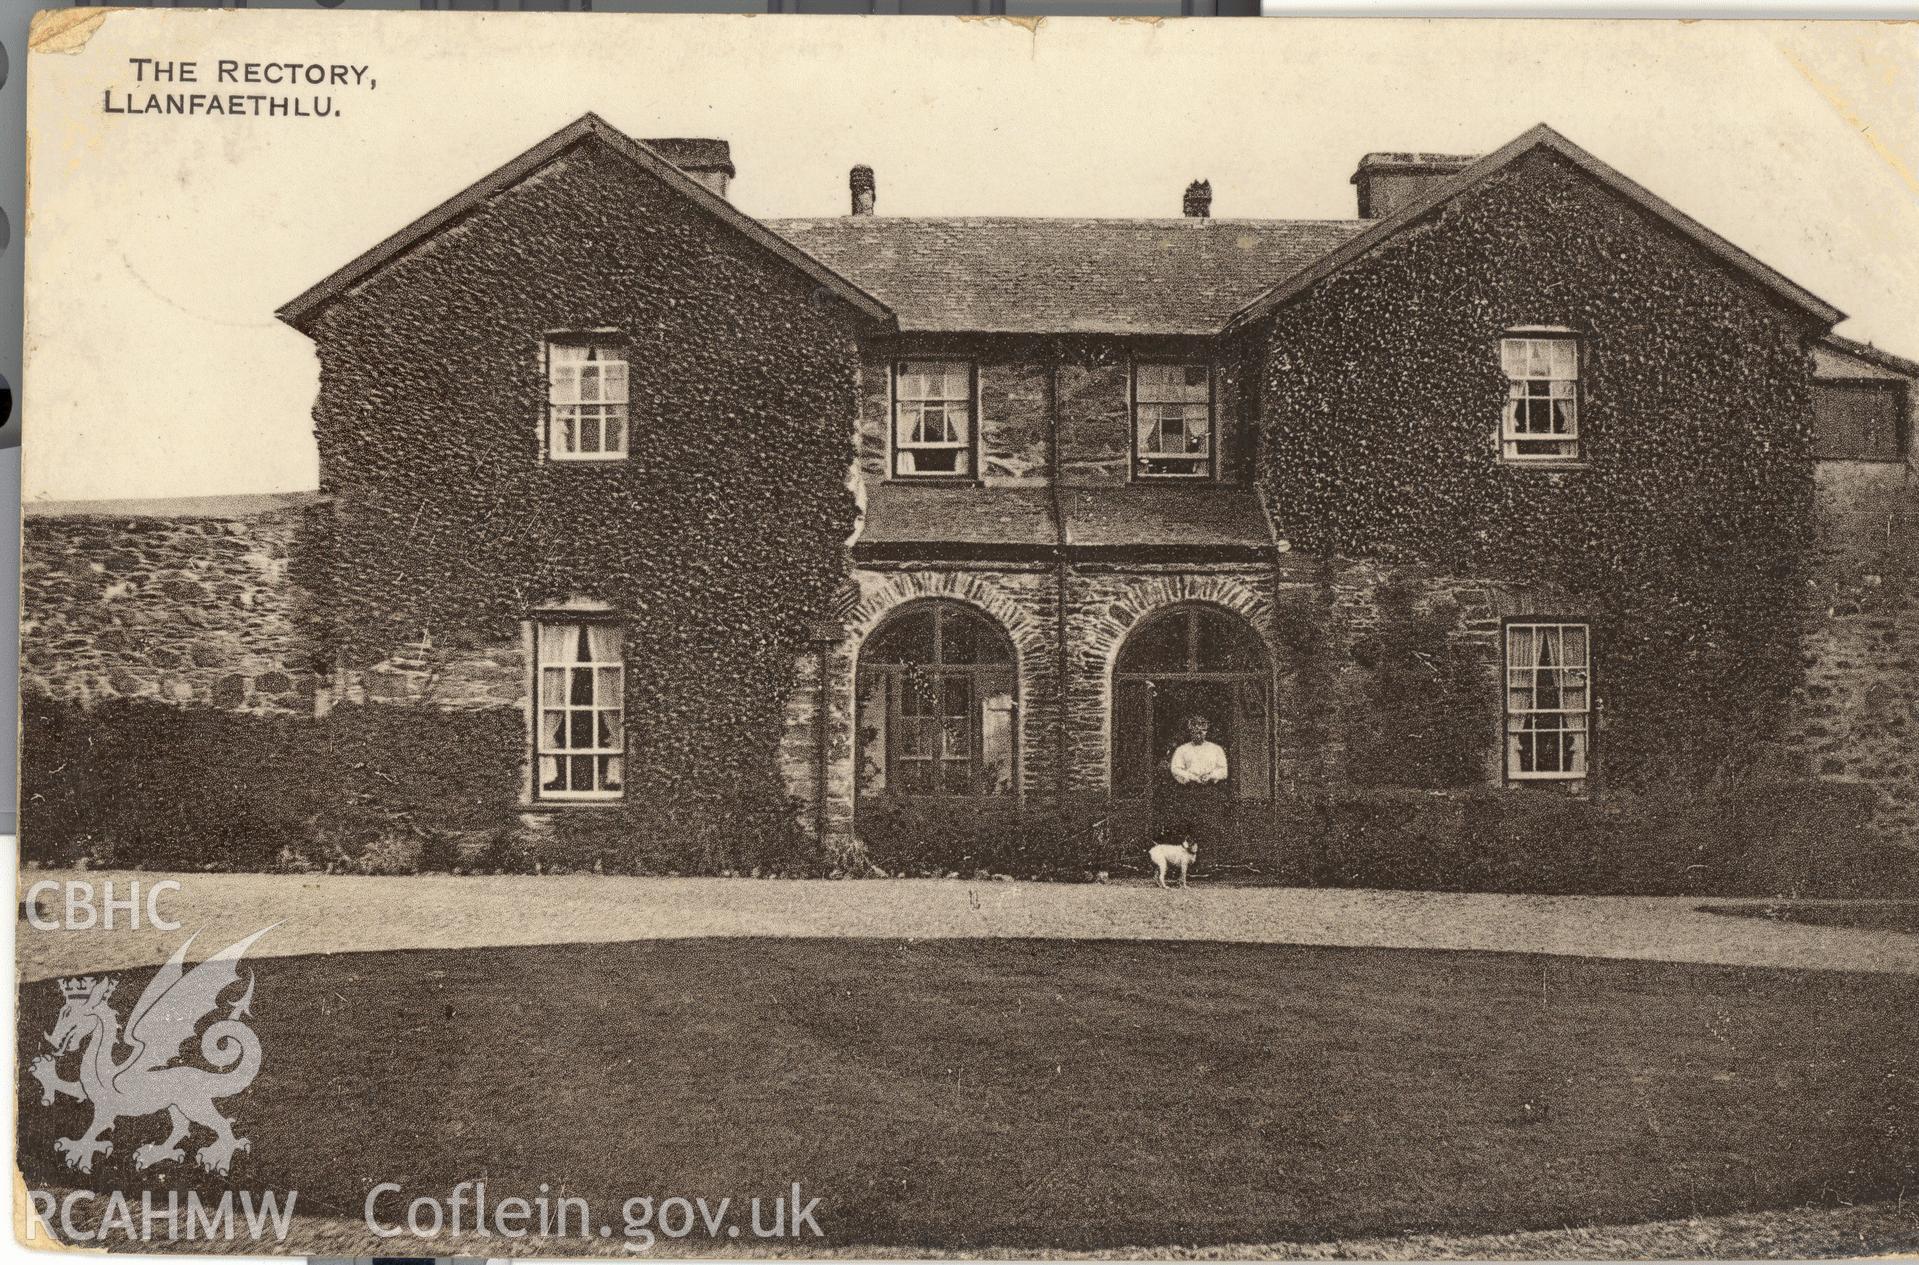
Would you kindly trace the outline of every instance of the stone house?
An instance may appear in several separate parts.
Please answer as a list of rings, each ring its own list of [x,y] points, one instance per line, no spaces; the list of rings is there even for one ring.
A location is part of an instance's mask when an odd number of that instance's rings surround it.
[[[1525,787],[1588,795],[1662,770],[1698,773],[1758,748],[1850,741],[1807,733],[1801,650],[1834,651],[1796,621],[1821,555],[1813,515],[1843,499],[1912,522],[1912,364],[1832,334],[1843,314],[1543,125],[1484,157],[1371,153],[1357,163],[1352,220],[1215,220],[1204,180],[1164,219],[914,218],[880,215],[876,173],[853,168],[848,216],[758,222],[726,200],[734,165],[722,140],[635,141],[589,114],[349,263],[280,310],[318,353],[321,492],[291,577],[313,638],[291,706],[394,705],[512,716],[510,749],[445,755],[496,762],[513,813],[527,820],[760,796],[829,845],[851,845],[868,813],[903,803],[956,815],[1090,797],[1149,810],[1187,716],[1210,718],[1242,819],[1288,797],[1370,787]],[[1873,664],[1911,706],[1911,603],[1883,612],[1907,639]],[[1905,764],[1824,757],[1828,775],[1875,782],[1906,776]],[[1910,714],[1880,722],[1880,740],[1910,744]],[[1851,659],[1827,660],[1849,689],[1871,688]]]

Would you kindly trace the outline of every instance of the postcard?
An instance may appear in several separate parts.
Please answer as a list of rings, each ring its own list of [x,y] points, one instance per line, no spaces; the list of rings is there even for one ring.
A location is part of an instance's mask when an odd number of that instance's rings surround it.
[[[27,60],[30,101],[15,1238],[31,1247],[291,1256],[1815,1258],[1919,1251],[1919,389],[1919,26],[1888,23],[880,18],[62,9],[40,14]]]

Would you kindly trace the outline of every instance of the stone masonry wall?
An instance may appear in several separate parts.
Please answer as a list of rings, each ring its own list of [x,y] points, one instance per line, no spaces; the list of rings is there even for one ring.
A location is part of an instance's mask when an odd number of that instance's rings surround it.
[[[1884,839],[1919,848],[1919,490],[1908,468],[1892,467],[1905,480],[1894,496],[1858,497],[1849,485],[1859,463],[1822,463],[1820,474],[1819,560],[1810,588],[1802,647],[1806,662],[1804,683],[1795,691],[1785,739],[1801,771],[1829,780],[1869,784],[1879,792],[1874,827]],[[1882,483],[1884,471],[1870,471]]]
[[[261,713],[311,713],[316,687],[315,649],[301,628],[302,597],[288,576],[289,559],[306,515],[320,511],[297,503],[252,514],[215,508],[179,511],[157,502],[142,512],[30,513],[25,520],[23,548],[22,692],[88,705],[116,696]]]
[[[1195,341],[1078,337],[999,336],[991,337],[918,336],[866,342],[862,347],[859,471],[870,481],[889,478],[893,366],[897,360],[921,357],[969,360],[977,373],[980,478],[991,486],[1058,479],[1073,486],[1122,486],[1128,482],[1132,455],[1132,375],[1135,359],[1213,361],[1215,420],[1222,482],[1243,484],[1249,476],[1247,420],[1243,415],[1248,374],[1239,357]],[[1060,469],[1052,462],[1056,435]]]
[[[1070,565],[1064,574],[1065,681],[1061,690],[1059,570],[1051,564],[908,565],[860,568],[809,652],[799,655],[781,736],[780,762],[787,789],[809,829],[823,820],[825,838],[840,849],[854,845],[857,789],[855,687],[860,647],[890,614],[911,601],[940,597],[973,606],[1006,632],[1015,649],[1019,702],[1017,748],[1021,801],[1034,807],[1067,795],[1102,795],[1111,788],[1112,669],[1127,636],[1149,616],[1183,602],[1215,605],[1244,619],[1265,643],[1274,666],[1273,729],[1277,790],[1280,795],[1334,793],[1364,782],[1347,755],[1379,720],[1367,692],[1371,670],[1360,648],[1382,625],[1382,591],[1390,582],[1411,590],[1416,608],[1435,614],[1471,672],[1472,711],[1456,740],[1469,749],[1484,784],[1502,780],[1500,629],[1505,618],[1529,614],[1576,615],[1576,604],[1542,586],[1345,559],[1329,562],[1286,554],[1278,564]],[[1309,649],[1288,644],[1301,620],[1317,628]],[[826,745],[824,771],[818,761],[822,735]]]
[[[908,602],[932,598],[955,600],[979,610],[1006,632],[1014,647],[1017,688],[1016,760],[1021,797],[1028,800],[1047,794],[1057,785],[1056,734],[1058,708],[1055,570],[1043,564],[1010,566],[858,568],[833,610],[832,638],[825,643],[826,690],[820,689],[821,643],[796,657],[797,682],[789,694],[778,759],[789,795],[800,804],[804,825],[819,821],[819,728],[814,717],[823,697],[827,707],[825,839],[841,844],[851,839],[857,783],[854,704],[859,647],[889,614]]]

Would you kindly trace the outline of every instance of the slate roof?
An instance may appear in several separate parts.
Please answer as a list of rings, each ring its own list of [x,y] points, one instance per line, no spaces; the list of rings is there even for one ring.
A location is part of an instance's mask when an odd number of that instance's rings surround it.
[[[1057,528],[1049,488],[992,487],[950,487],[868,482],[865,515],[859,538],[860,545],[921,545],[939,543],[970,545],[1003,545],[1043,550],[1057,544]]]
[[[896,313],[902,331],[1000,333],[1215,334],[1235,313],[1369,226],[1366,221],[1299,221],[1206,219],[934,218],[877,216],[763,220],[768,228],[878,298]]]
[[[1215,487],[1200,488],[1133,484],[1106,488],[1068,488],[1061,491],[1066,545],[1070,548],[1161,546],[1183,550],[1212,549],[1270,550],[1274,543],[1269,524],[1254,492],[1241,488]]]
[[[1044,487],[959,487],[892,483],[869,484],[865,514],[855,553],[864,558],[1004,557],[1011,558],[1054,558],[1063,553],[1081,557],[1123,552],[1134,557],[1163,554],[1189,560],[1199,557],[1246,558],[1270,556],[1275,542],[1255,494],[1243,488],[1170,486],[1138,484],[1093,488],[1062,488],[1056,512],[1052,490]]]
[[[1835,334],[1828,334],[1819,340],[1819,345],[1840,356],[1852,358],[1875,366],[1886,372],[1905,377],[1919,378],[1919,363],[1877,347],[1869,343],[1863,343]]]

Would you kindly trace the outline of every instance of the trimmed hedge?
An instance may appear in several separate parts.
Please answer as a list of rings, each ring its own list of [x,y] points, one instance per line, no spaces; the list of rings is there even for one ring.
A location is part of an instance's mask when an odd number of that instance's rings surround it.
[[[87,864],[149,869],[308,870],[396,873],[442,870],[540,872],[714,873],[780,862],[791,871],[818,867],[811,846],[798,838],[790,806],[767,809],[753,797],[682,799],[668,807],[642,802],[618,810],[541,814],[527,827],[517,796],[525,723],[516,708],[457,711],[394,705],[341,706],[322,720],[177,708],[146,700],[113,700],[88,709],[32,695],[23,700],[22,843],[24,858],[40,865]]]
[[[800,838],[790,805],[768,810],[752,797],[633,802],[621,810],[527,814],[516,798],[523,723],[514,709],[459,712],[385,705],[339,707],[323,720],[180,709],[148,701],[113,701],[89,709],[30,695],[24,705],[22,844],[29,863],[159,869],[534,872],[827,875],[840,873],[816,846]],[[1870,840],[1871,787],[1804,780],[1762,780],[1694,796],[1613,796],[1598,802],[1544,790],[1371,790],[1335,797],[1238,804],[1196,872],[1206,881],[1495,892],[1755,896],[1919,896],[1919,853]],[[1083,796],[1053,807],[863,804],[857,825],[871,864],[861,874],[995,876],[1074,880],[1145,875],[1154,826],[1148,805]]]
[[[1542,790],[1482,790],[1453,794],[1394,792],[1317,804],[1312,882],[1326,886],[1585,895],[1843,896],[1919,895],[1919,854],[1875,841],[1863,829],[1874,793],[1870,787],[1803,780],[1750,783],[1692,797],[1616,796],[1600,803]]]
[[[1378,790],[1318,799],[1287,799],[1268,805],[1241,804],[1197,871],[1209,880],[1396,889],[1588,895],[1763,896],[1919,896],[1919,853],[1876,842],[1864,830],[1874,792],[1867,786],[1806,781],[1761,781],[1691,798],[1619,797],[1598,803],[1550,791],[1484,788],[1458,792]],[[869,807],[859,815],[859,833],[875,865],[889,874],[1082,878],[1147,874],[1151,824],[1146,808],[1088,799],[1062,809],[989,808],[961,813],[915,806]]]

